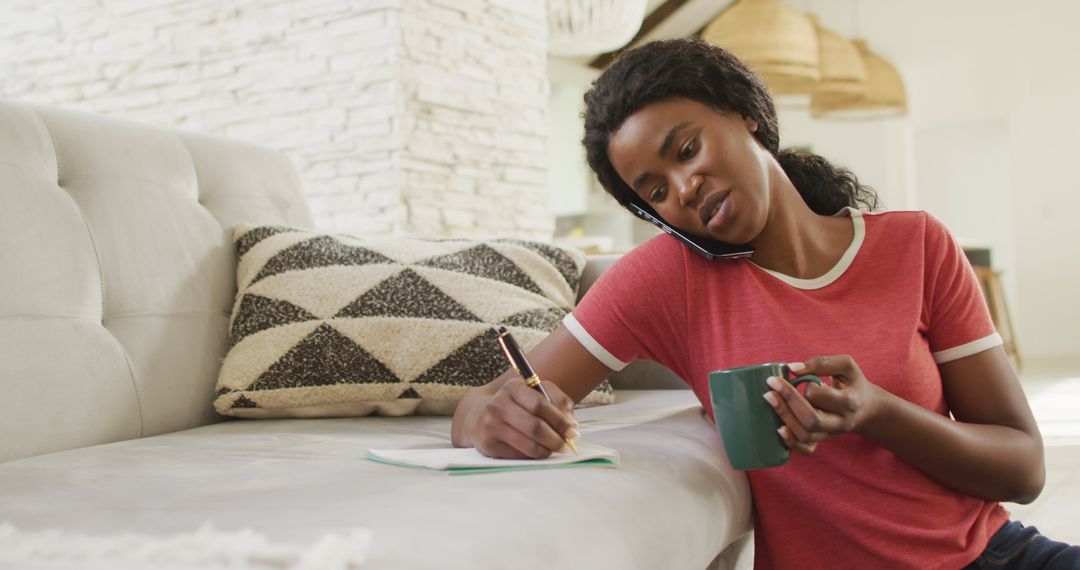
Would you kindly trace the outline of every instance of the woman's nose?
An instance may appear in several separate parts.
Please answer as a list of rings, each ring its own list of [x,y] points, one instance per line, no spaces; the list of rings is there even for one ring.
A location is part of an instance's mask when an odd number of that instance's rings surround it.
[[[688,206],[694,203],[702,183],[703,178],[699,175],[692,175],[682,179],[678,186],[678,194],[681,205]]]

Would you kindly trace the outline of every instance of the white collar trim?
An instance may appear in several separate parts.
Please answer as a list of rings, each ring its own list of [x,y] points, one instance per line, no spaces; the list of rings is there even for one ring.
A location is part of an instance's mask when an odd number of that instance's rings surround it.
[[[865,237],[865,222],[861,211],[851,207],[846,207],[838,212],[836,216],[847,216],[851,217],[854,229],[854,235],[853,240],[835,266],[823,275],[812,279],[800,279],[775,271],[763,268],[754,264],[756,267],[795,288],[807,290],[819,289],[827,286],[837,280],[849,267],[860,249]]]

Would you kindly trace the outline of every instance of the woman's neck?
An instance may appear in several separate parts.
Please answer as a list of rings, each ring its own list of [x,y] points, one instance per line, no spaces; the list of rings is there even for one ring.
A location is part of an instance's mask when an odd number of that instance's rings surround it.
[[[751,259],[757,266],[800,279],[813,279],[825,274],[836,265],[854,239],[853,223],[846,217],[825,216],[814,213],[807,205],[792,184],[786,179],[773,186],[776,190],[771,197],[768,217],[764,229],[752,243],[755,250]]]

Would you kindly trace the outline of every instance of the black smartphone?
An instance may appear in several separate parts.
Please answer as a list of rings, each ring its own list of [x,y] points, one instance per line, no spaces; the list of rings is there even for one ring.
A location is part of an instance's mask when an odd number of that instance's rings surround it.
[[[690,235],[666,223],[651,207],[631,201],[628,205],[638,217],[650,222],[669,234],[680,240],[692,250],[708,259],[713,260],[718,258],[727,259],[733,259],[751,256],[753,249],[749,244],[737,245]]]

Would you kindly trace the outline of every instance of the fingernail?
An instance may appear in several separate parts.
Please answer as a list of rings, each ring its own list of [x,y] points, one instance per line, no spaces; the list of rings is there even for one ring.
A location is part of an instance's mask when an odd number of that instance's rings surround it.
[[[774,393],[770,391],[771,392],[766,392],[763,396],[768,403],[774,407],[778,405],[778,401]]]
[[[577,440],[580,436],[580,434],[576,428],[570,428],[565,435],[566,438],[572,440]]]
[[[769,386],[775,390],[781,390],[784,382],[780,378],[773,376],[768,377],[766,381]]]
[[[804,363],[798,362],[793,363],[788,363],[788,368],[794,372],[798,372],[804,370],[806,367]]]
[[[786,440],[787,438],[785,431],[786,433],[786,427],[783,426],[779,428],[778,427],[777,431],[781,438]]]

